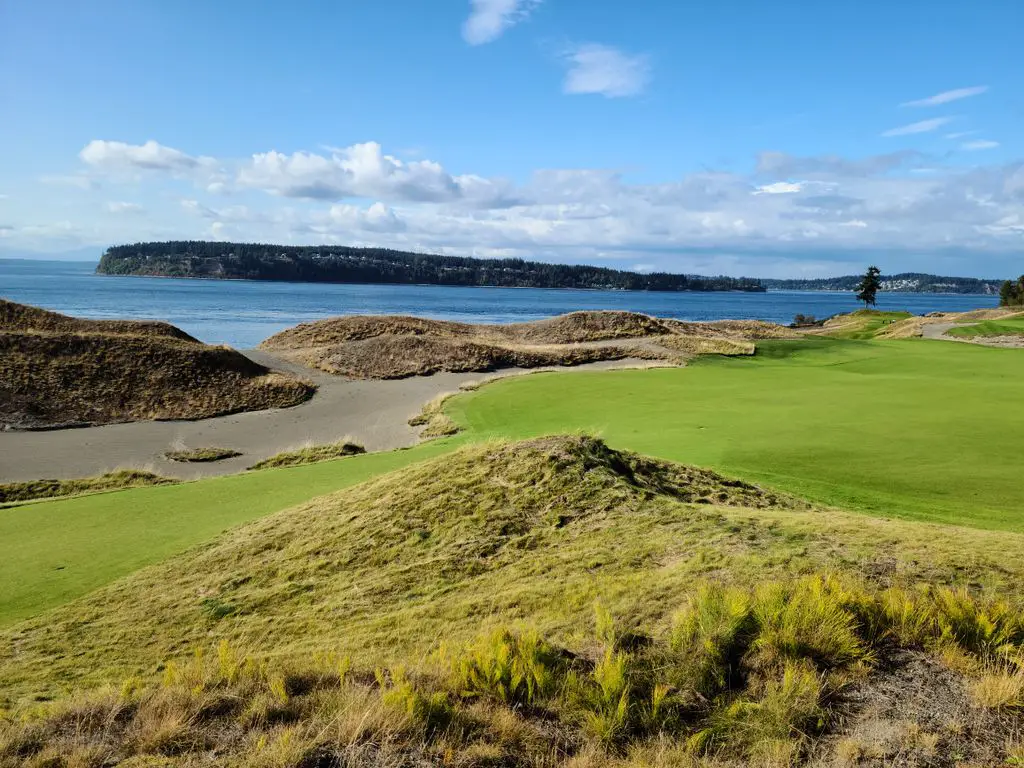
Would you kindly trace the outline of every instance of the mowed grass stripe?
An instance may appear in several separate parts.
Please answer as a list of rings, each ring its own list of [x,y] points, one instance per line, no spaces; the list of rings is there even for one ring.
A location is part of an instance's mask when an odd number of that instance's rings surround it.
[[[449,450],[452,446],[444,442],[431,442],[409,450],[354,456],[334,461],[282,469],[272,469],[169,486],[136,489],[30,504],[0,510],[0,624],[9,623],[64,603],[127,574],[206,541],[228,529],[323,494],[334,491]]]
[[[1018,480],[1023,457],[1024,410],[1018,405],[1024,383],[1024,352],[929,341],[841,341],[818,339],[796,342],[761,342],[755,358],[705,360],[685,369],[609,372],[561,377],[545,374],[500,381],[449,402],[446,411],[476,438],[494,435],[516,438],[576,430],[600,434],[611,446],[716,470],[771,485],[823,503],[872,514],[1024,532],[1024,488]]]

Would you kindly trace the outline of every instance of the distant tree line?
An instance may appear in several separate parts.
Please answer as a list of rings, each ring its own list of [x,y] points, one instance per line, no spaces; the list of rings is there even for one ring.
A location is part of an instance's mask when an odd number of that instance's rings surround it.
[[[1024,274],[1016,280],[1012,281],[1008,280],[1003,282],[1000,288],[1000,306],[1024,306]]]
[[[878,275],[879,283],[878,290],[930,293],[982,294],[994,295],[999,292],[1000,281],[995,280],[961,277],[951,277],[922,273],[907,272],[891,275]],[[849,275],[837,277],[816,279],[764,279],[760,282],[768,289],[785,290],[859,291],[863,275]]]
[[[103,254],[96,271],[101,274],[346,283],[425,284],[456,286],[480,286],[678,291],[764,291],[759,280],[721,276],[710,277],[663,273],[640,273],[590,266],[540,263],[515,258],[487,259],[431,255],[386,249],[331,246],[291,246],[195,241],[137,243],[112,247]]]

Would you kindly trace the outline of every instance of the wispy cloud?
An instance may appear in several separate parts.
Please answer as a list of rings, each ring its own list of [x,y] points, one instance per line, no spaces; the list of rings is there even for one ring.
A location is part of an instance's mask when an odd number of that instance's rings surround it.
[[[950,122],[953,119],[949,117],[940,117],[917,122],[885,131],[881,135],[885,137],[890,137],[924,133],[933,131]]]
[[[540,4],[541,0],[470,0],[471,11],[462,28],[462,34],[465,41],[471,45],[482,45],[493,41],[500,37],[507,29],[524,20],[536,6]]]
[[[970,131],[966,131],[949,133],[945,135],[945,139],[958,139],[977,134],[980,131],[976,130],[972,130]]]
[[[802,191],[803,185],[798,182],[787,182],[781,181],[760,186],[755,189],[754,194],[779,194],[796,193]]]
[[[1000,146],[999,142],[991,140],[974,140],[961,144],[961,149],[968,151],[977,151],[996,148]]]
[[[570,94],[600,94],[610,98],[633,96],[643,92],[650,80],[650,64],[647,55],[630,55],[614,47],[593,43],[577,45],[568,51],[564,57],[569,66],[563,86],[564,92]]]
[[[109,212],[119,214],[138,214],[144,212],[143,206],[130,202],[113,201],[106,203],[106,208]]]
[[[987,86],[976,86],[972,87],[955,89],[939,93],[927,98],[906,102],[900,105],[903,107],[924,107],[940,105],[985,93],[990,88]]]

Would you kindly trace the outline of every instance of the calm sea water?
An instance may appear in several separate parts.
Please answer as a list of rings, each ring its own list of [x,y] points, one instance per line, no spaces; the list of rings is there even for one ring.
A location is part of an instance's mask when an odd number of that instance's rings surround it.
[[[775,291],[759,294],[729,293],[662,293],[644,292],[295,283],[96,276],[93,263],[82,262],[0,259],[0,297],[73,315],[99,319],[156,319],[170,322],[205,342],[250,348],[272,334],[298,323],[344,314],[403,314],[470,322],[507,322],[532,320],[576,310],[627,310],[688,320],[757,319],[788,323],[797,312],[822,317],[858,308],[852,294],[823,292]],[[877,308],[907,310],[916,314],[997,306],[997,297],[932,294],[880,293]]]

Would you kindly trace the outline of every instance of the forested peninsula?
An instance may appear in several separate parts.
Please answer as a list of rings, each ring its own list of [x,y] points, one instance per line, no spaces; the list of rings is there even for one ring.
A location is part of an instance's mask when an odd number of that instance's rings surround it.
[[[386,249],[336,246],[292,246],[195,241],[137,243],[111,247],[103,255],[96,270],[98,274],[342,283],[427,284],[451,286],[477,286],[665,291],[765,291],[764,286],[757,279],[658,273],[641,273],[590,266],[540,263],[518,259],[483,259],[423,254]]]
[[[892,275],[882,275],[880,290],[922,293],[944,293],[994,295],[1000,292],[1001,280],[941,276],[923,273],[901,273]],[[862,278],[859,274],[817,279],[766,279],[759,281],[768,289],[781,290],[854,291]]]

